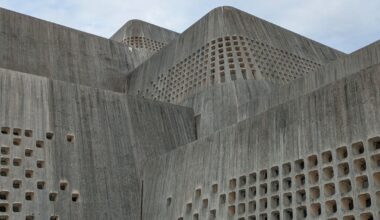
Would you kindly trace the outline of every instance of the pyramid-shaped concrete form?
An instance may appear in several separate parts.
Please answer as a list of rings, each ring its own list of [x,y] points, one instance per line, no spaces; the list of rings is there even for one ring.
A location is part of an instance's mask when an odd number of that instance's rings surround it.
[[[380,115],[380,43],[376,42],[351,54],[345,54],[234,8],[222,7],[213,10],[181,34],[138,20],[129,21],[109,39],[96,36],[0,8],[0,175],[0,220],[209,220],[320,219],[361,220],[380,219]]]

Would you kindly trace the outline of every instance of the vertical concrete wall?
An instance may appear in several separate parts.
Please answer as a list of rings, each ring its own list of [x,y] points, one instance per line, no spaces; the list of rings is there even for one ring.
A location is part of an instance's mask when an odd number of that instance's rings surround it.
[[[144,188],[148,189],[144,195],[144,219],[291,219],[379,219],[379,153],[378,148],[380,128],[378,111],[380,100],[378,84],[380,67],[378,65],[371,68],[331,84],[306,95],[273,108],[263,113],[217,132],[207,137],[187,145],[150,162],[144,173]]]
[[[50,219],[56,215],[61,219],[140,219],[141,204],[140,200],[142,193],[141,182],[142,168],[146,160],[174,149],[195,139],[193,111],[187,108],[138,99],[120,94],[44,78],[2,69],[0,73],[1,88],[1,113],[0,127],[4,132],[0,134],[1,147],[6,151],[1,153],[1,159],[9,162],[1,164],[1,170],[8,172],[1,176],[1,192],[7,192],[7,198],[1,200],[0,207],[7,207],[5,212],[1,211],[0,216],[8,216],[10,220],[23,219],[27,216],[33,216],[37,219]],[[20,206],[20,211],[14,212],[13,205]],[[26,199],[26,194],[32,194],[32,199]],[[38,167],[38,161],[43,161],[43,166]],[[20,184],[16,188],[15,183]]]

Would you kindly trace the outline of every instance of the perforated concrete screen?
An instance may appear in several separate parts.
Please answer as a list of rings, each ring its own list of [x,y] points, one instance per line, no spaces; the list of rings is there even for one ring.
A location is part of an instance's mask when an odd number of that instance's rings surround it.
[[[284,29],[254,16],[230,7],[222,7],[212,10],[181,34],[138,20],[127,21],[109,40],[0,8],[0,220],[213,220],[291,220],[314,219],[339,220],[380,220],[380,82],[380,43],[376,42],[349,55]]]

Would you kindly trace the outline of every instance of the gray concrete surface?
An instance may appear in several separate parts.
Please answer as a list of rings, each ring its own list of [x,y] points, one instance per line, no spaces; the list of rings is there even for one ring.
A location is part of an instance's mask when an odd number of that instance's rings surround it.
[[[320,219],[363,220],[380,219],[380,132],[379,121],[380,45],[378,41],[348,55],[231,7],[219,7],[210,12],[181,34],[138,20],[129,21],[111,37],[107,39],[3,9],[0,10],[0,220],[121,220],[209,220]]]

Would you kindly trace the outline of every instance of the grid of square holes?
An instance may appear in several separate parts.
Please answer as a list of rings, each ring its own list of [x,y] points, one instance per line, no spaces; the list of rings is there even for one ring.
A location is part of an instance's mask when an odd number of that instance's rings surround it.
[[[181,99],[185,95],[211,85],[233,81],[239,79],[249,80],[258,78],[258,71],[260,71],[262,77],[275,83],[283,84],[300,77],[309,72],[314,70],[320,66],[318,63],[258,41],[241,36],[227,36],[212,40],[175,65],[168,69],[168,71],[159,75],[156,80],[151,81],[151,87],[143,91],[138,91],[137,95],[167,102],[175,102]]]
[[[157,51],[161,49],[168,44],[161,42],[153,40],[148,38],[142,37],[126,37],[123,39],[123,43],[127,44],[127,45],[135,48],[146,49],[153,51]]]
[[[36,138],[33,130],[27,129],[23,130],[19,128],[1,127],[1,138],[2,142],[0,148],[0,182],[2,183],[0,186],[0,220],[16,219],[22,219],[19,217],[25,214],[24,219],[29,220],[34,220],[33,212],[29,213],[33,205],[33,201],[40,199],[39,196],[44,195],[39,192],[46,192],[48,196],[49,201],[54,202],[58,198],[58,193],[54,191],[49,191],[47,182],[44,180],[46,175],[45,148],[50,146],[54,136],[54,132],[46,132],[44,138]],[[72,191],[72,202],[77,202],[80,194],[76,191]],[[62,181],[59,186],[60,190],[65,191],[68,184],[66,181]],[[73,141],[73,135],[69,134],[65,137],[69,143]],[[50,216],[50,220],[58,220],[58,216],[54,215]]]
[[[223,193],[218,193],[218,186],[215,182],[211,187],[211,192],[218,195],[215,199],[219,199],[219,209],[209,209],[207,219],[217,219],[218,212],[227,212],[229,219],[246,220],[264,220],[268,219],[279,220],[302,219],[355,220],[367,220],[380,219],[380,137],[374,137],[365,142],[360,141],[317,154],[309,155],[304,159],[300,159],[257,171],[228,180],[228,190]],[[182,215],[192,217],[187,219],[199,219],[199,213],[205,213],[195,207],[192,203],[187,203],[186,212]],[[208,198],[202,198],[201,189],[196,189],[195,197],[209,203]],[[183,220],[182,216],[177,220]]]

